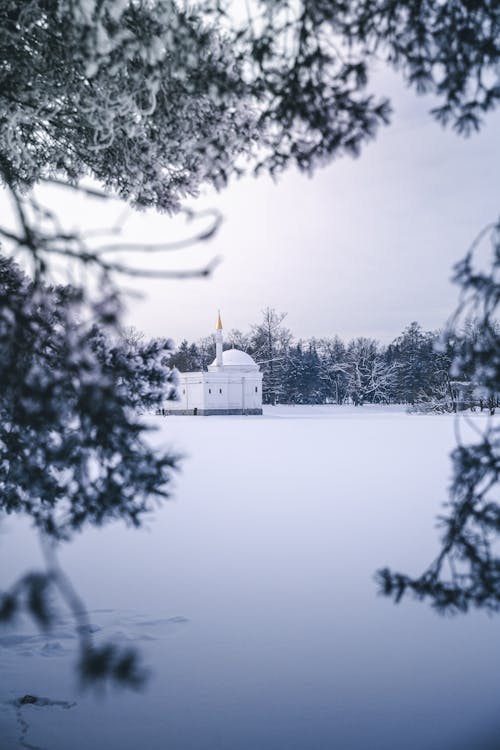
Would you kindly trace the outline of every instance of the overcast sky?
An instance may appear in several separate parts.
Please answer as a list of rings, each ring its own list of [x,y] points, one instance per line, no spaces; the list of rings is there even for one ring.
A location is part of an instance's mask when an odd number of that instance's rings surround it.
[[[365,147],[359,159],[342,159],[317,172],[312,178],[290,170],[276,184],[267,178],[247,178],[233,183],[221,194],[207,194],[189,204],[194,208],[217,207],[226,218],[216,238],[187,251],[140,261],[150,267],[195,268],[217,254],[224,259],[210,279],[182,281],[141,281],[142,301],[130,302],[127,322],[151,335],[193,340],[211,333],[220,307],[225,331],[235,327],[244,330],[261,318],[261,310],[268,305],[288,314],[287,323],[297,337],[340,335],[346,338],[357,335],[374,336],[388,343],[413,319],[429,330],[443,325],[456,303],[457,290],[449,281],[453,263],[462,257],[479,230],[497,216],[500,206],[498,195],[500,167],[500,114],[490,116],[480,134],[466,140],[441,127],[427,114],[433,102],[407,91],[395,75],[385,72],[376,85],[391,97],[394,108],[392,124],[380,131],[376,140]],[[168,240],[192,231],[165,217],[149,214],[131,222],[129,235],[152,241]],[[104,210],[90,205],[84,216],[86,225],[90,216]],[[112,210],[107,207],[99,222],[111,222]]]

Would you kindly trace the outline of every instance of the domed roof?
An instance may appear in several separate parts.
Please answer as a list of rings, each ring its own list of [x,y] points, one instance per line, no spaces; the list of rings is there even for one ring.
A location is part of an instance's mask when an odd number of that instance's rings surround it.
[[[232,348],[224,351],[223,354],[223,367],[227,366],[236,369],[258,369],[258,366],[251,356],[242,350]],[[215,367],[218,361],[214,360],[211,366]]]

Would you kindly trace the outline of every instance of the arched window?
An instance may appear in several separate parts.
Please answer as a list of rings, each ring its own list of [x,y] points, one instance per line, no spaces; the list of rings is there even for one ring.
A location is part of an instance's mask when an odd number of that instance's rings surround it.
[[[219,388],[219,393],[222,394],[222,390],[223,389]]]
[[[256,385],[255,387],[255,391],[257,394],[258,390],[258,388]]]

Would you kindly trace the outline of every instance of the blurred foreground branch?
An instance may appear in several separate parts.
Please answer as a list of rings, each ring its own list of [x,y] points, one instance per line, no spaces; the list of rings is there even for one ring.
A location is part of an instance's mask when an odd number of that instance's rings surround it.
[[[452,377],[468,382],[481,391],[483,400],[490,405],[491,414],[476,443],[463,443],[458,429],[459,443],[451,455],[453,472],[447,515],[439,519],[443,531],[441,549],[437,557],[425,572],[416,578],[384,568],[376,573],[381,592],[398,602],[407,594],[413,594],[417,599],[428,600],[438,611],[447,613],[466,612],[472,607],[500,611],[500,498],[498,494],[498,484],[500,473],[500,422],[494,415],[500,389],[500,330],[498,317],[500,300],[500,221],[484,229],[467,255],[455,268],[455,280],[462,289],[460,304],[451,322],[452,329],[465,320],[474,318],[477,322],[476,336],[463,338],[452,364]],[[479,251],[488,237],[491,243],[490,265],[484,271],[477,267]],[[459,422],[469,419],[465,416],[456,416]]]
[[[178,466],[178,456],[151,446],[148,436],[150,430],[140,413],[155,409],[174,394],[175,372],[168,367],[173,342],[160,339],[145,341],[137,337],[116,336],[121,305],[113,289],[93,300],[85,290],[69,286],[49,287],[39,280],[29,280],[11,259],[0,258],[0,513],[27,515],[43,537],[48,571],[27,574],[0,596],[0,620],[11,621],[24,609],[30,613],[41,627],[48,628],[54,623],[50,603],[55,590],[70,608],[77,622],[81,649],[80,672],[86,679],[109,677],[139,684],[136,660],[129,651],[123,655],[113,646],[95,648],[86,629],[86,612],[56,560],[54,543],[66,540],[85,527],[101,525],[119,519],[137,527],[156,502],[168,498],[172,473]]]

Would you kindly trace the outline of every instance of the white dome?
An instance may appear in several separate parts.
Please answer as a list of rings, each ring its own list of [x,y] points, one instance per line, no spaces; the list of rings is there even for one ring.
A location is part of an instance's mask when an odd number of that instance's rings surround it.
[[[223,352],[223,367],[227,366],[236,369],[258,369],[258,366],[250,355],[238,349],[228,349]],[[214,360],[211,367],[216,367],[218,361]]]

